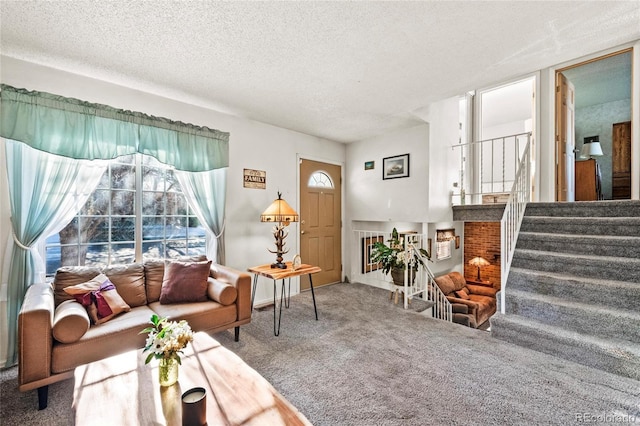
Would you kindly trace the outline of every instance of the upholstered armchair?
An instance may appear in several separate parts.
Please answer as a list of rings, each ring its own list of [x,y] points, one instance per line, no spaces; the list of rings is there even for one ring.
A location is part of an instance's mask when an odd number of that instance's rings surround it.
[[[458,272],[452,272],[445,275],[435,278],[435,282],[448,299],[451,304],[461,304],[467,306],[469,315],[475,319],[475,325],[468,325],[475,328],[488,320],[496,311],[496,294],[497,290],[493,288],[476,284],[469,282]]]

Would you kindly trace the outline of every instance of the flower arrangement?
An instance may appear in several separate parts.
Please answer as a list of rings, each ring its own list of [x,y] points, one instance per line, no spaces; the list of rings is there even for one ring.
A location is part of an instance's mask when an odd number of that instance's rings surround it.
[[[148,335],[143,352],[151,351],[145,360],[145,364],[148,364],[153,358],[158,359],[175,359],[181,365],[180,355],[183,349],[193,340],[193,333],[188,323],[184,320],[177,322],[173,321],[169,322],[167,318],[161,318],[155,314],[151,317],[150,323],[153,325],[144,329],[139,333],[148,333]]]
[[[416,248],[418,251],[405,251],[404,239],[399,237],[398,231],[394,227],[388,246],[381,242],[375,242],[371,255],[371,261],[374,263],[380,263],[384,274],[388,274],[391,270],[398,269],[405,269],[405,267],[416,270],[421,266],[425,266],[423,258],[430,259],[430,254],[422,248]]]

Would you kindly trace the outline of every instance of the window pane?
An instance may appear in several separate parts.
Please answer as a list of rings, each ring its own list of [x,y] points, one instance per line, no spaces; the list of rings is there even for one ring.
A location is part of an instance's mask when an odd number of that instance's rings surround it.
[[[154,167],[142,166],[142,176],[143,190],[158,191],[165,191],[165,170]]]
[[[110,192],[109,188],[104,190],[97,190],[90,196],[79,214],[83,215],[104,215],[108,214]]]
[[[111,215],[135,215],[135,192],[131,191],[119,191],[112,191],[112,196]]]
[[[166,239],[177,239],[179,238],[186,239],[187,233],[187,218],[183,216],[183,217],[168,216],[166,223]]]
[[[187,205],[186,199],[183,194],[179,193],[167,193],[166,196],[167,203],[166,204],[166,215],[187,215]]]
[[[108,245],[104,244],[94,244],[90,245],[81,245],[80,248],[81,251],[80,256],[85,259],[84,265],[91,266],[105,267],[108,263],[109,253],[109,249]]]
[[[142,215],[160,215],[164,214],[164,207],[165,193],[161,192],[144,192],[142,196]]]
[[[144,242],[143,245],[143,259],[156,258],[163,258],[165,257],[164,253],[165,251],[163,242]]]
[[[112,217],[111,234],[111,241],[127,241],[131,242],[135,241],[135,217]]]
[[[153,216],[151,217],[143,217],[143,240],[160,240],[164,239],[165,235],[164,222],[164,218],[160,216]]]
[[[111,164],[111,182],[112,188],[117,189],[124,189],[135,190],[135,166],[133,165]]]
[[[312,174],[308,182],[308,187],[318,187],[333,188],[333,183],[331,179],[327,174],[323,172],[317,171]]]
[[[167,240],[166,245],[167,252],[166,254],[168,258],[175,258],[187,255],[187,245],[185,239],[178,239],[174,240]]]
[[[181,193],[183,191],[182,190],[178,181],[175,175],[172,170],[167,170],[166,181],[166,191],[169,192],[177,192]]]
[[[88,217],[82,217],[79,219],[80,227],[80,234],[81,242],[86,243],[91,243],[102,242],[107,243],[109,240],[109,229],[108,216],[90,216]],[[68,243],[71,241],[64,241],[64,243]]]
[[[135,248],[133,242],[123,244],[119,243],[111,245],[111,258],[110,260],[111,264],[135,263]]]

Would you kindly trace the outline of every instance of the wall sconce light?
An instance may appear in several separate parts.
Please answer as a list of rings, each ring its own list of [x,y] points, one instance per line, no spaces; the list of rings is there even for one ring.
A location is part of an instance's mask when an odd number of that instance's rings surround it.
[[[477,268],[477,280],[478,282],[482,282],[480,272],[481,267],[487,266],[491,264],[488,261],[482,257],[475,257],[469,261],[469,265],[476,266]]]
[[[278,197],[260,216],[261,222],[271,222],[276,223],[273,229],[273,234],[275,238],[276,251],[268,250],[268,251],[277,255],[276,262],[271,265],[272,268],[286,269],[286,265],[283,261],[283,255],[289,251],[284,249],[285,243],[285,239],[288,233],[285,229],[291,222],[298,222],[299,218],[297,213],[286,201],[281,198],[281,193],[278,191]]]

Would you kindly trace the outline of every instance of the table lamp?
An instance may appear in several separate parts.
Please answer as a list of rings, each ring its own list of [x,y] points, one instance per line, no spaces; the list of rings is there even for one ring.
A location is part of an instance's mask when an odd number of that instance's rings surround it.
[[[283,261],[283,255],[289,251],[284,249],[285,243],[285,239],[288,234],[285,228],[291,222],[298,222],[299,217],[295,210],[284,200],[280,197],[282,193],[278,192],[278,197],[261,215],[261,222],[271,222],[276,223],[273,229],[273,234],[275,238],[276,251],[268,250],[268,251],[277,255],[276,262],[271,265],[272,268],[286,269],[286,265]]]
[[[475,257],[469,261],[469,265],[476,266],[477,268],[477,281],[482,283],[481,278],[480,271],[481,267],[487,266],[491,264],[485,259],[481,257]]]
[[[602,149],[601,145],[599,141],[599,136],[593,136],[584,138],[584,143],[581,149],[579,158],[584,159],[589,159],[593,157],[602,156],[604,155]]]

